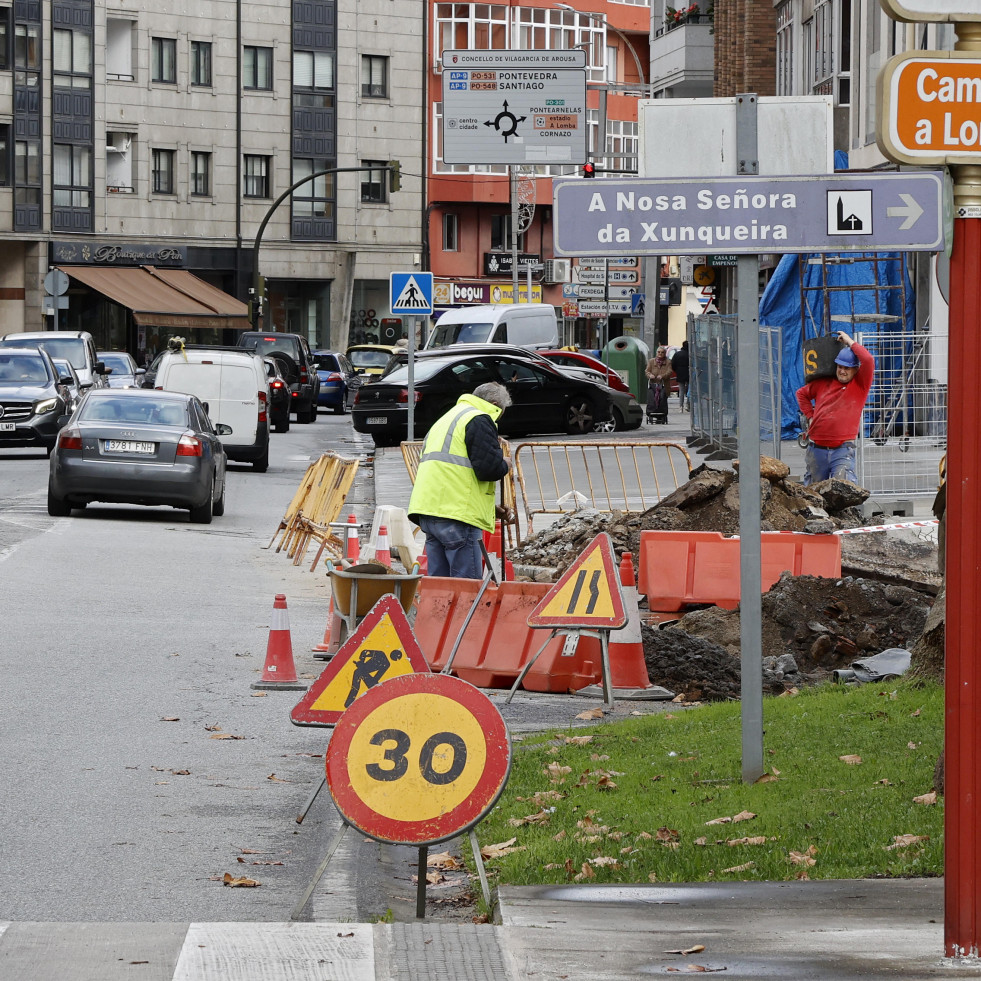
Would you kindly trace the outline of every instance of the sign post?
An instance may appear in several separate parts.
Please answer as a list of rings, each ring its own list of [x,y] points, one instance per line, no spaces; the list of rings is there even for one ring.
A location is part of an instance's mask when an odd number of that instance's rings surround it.
[[[407,440],[411,442],[414,438],[414,409],[415,405],[414,380],[414,362],[416,325],[416,316],[422,315],[429,316],[433,311],[434,273],[430,272],[391,272],[390,277],[390,307],[393,313],[411,315],[408,336],[407,362],[408,384],[407,423]]]

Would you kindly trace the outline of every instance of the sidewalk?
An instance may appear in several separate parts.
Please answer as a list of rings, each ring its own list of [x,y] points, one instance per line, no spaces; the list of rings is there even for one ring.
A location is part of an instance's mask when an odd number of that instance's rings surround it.
[[[770,978],[780,981],[849,981],[874,977],[914,981],[951,976],[951,965],[943,960],[942,881],[930,879],[670,885],[503,887],[498,926],[419,921],[408,923],[0,923],[0,977],[14,981],[325,981],[464,981],[519,981],[527,978],[602,981],[718,972],[731,981]],[[957,976],[981,977],[981,964],[957,965]]]

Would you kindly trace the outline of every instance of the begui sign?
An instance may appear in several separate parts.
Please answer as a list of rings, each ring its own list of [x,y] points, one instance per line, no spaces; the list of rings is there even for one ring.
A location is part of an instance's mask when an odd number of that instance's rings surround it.
[[[892,57],[881,70],[877,81],[878,113],[876,139],[885,157],[897,162],[921,165],[969,164],[981,161],[981,59],[973,52],[914,51]]]
[[[553,163],[578,164],[585,161],[587,132],[585,52],[577,49],[546,51],[444,51],[442,55],[442,160],[452,164],[498,164]]]
[[[943,178],[939,172],[843,174],[817,176],[708,178],[679,180],[570,180],[553,182],[553,225],[555,254],[563,255],[604,252],[659,255],[711,251],[740,254],[884,250],[937,251],[943,248],[942,198]]]

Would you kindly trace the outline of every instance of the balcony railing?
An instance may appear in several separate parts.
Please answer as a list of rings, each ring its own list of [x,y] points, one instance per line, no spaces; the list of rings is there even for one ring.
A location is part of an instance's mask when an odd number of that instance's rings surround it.
[[[690,14],[683,14],[678,20],[672,19],[665,23],[665,25],[655,31],[655,37],[659,37],[672,30],[687,25],[709,25],[714,23],[714,14],[701,12]]]

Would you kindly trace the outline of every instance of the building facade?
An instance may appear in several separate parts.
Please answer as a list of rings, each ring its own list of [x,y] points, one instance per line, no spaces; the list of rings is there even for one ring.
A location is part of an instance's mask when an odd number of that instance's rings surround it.
[[[343,347],[367,312],[387,305],[389,272],[420,261],[422,204],[422,5],[406,0],[207,0],[169,5],[113,0],[19,0],[0,8],[0,309],[5,330],[36,329],[47,321],[43,279],[55,265],[71,276],[67,307],[56,309],[59,328],[91,330],[100,345],[149,355],[161,339],[136,332],[121,289],[101,294],[84,283],[85,267],[177,266],[243,302],[262,294],[260,323],[267,329],[302,332],[318,347]],[[402,189],[390,191],[388,162],[401,161]],[[264,224],[257,258],[255,237]]]

